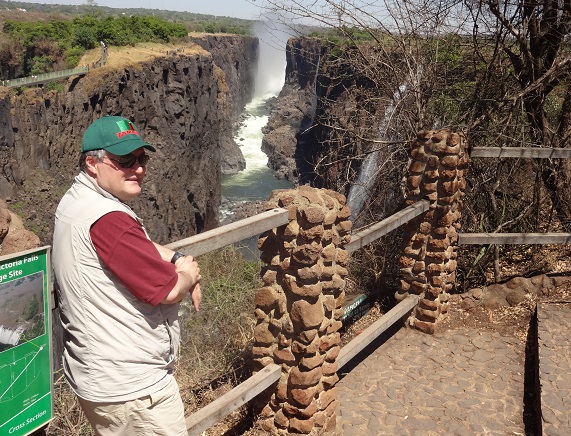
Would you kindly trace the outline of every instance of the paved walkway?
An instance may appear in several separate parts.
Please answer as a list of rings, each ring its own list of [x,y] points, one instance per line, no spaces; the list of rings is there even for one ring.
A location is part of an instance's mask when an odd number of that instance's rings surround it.
[[[525,435],[524,412],[524,383],[525,343],[513,336],[505,337],[496,332],[481,330],[452,330],[429,335],[405,328],[399,330],[380,345],[372,346],[372,353],[358,363],[350,362],[340,370],[341,379],[338,384],[339,398],[337,433],[344,436],[361,435],[420,435],[424,436],[463,435]]]
[[[538,306],[539,379],[541,387],[541,404],[543,433],[550,436],[571,435],[571,325],[571,304],[543,303]]]

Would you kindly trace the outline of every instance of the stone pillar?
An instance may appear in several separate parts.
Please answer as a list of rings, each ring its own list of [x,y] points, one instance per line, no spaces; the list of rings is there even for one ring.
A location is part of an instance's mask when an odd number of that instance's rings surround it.
[[[406,206],[423,199],[430,200],[430,210],[406,224],[403,245],[403,251],[400,259],[401,273],[401,285],[395,296],[399,301],[411,293],[421,296],[419,304],[409,319],[410,324],[427,333],[434,333],[438,322],[447,314],[449,307],[449,291],[453,288],[456,278],[458,229],[460,228],[462,201],[466,184],[464,174],[469,159],[466,150],[466,142],[464,134],[447,129],[437,131],[420,131],[410,153],[411,160],[407,182]]]
[[[296,190],[274,191],[267,208],[283,207],[289,210],[289,224],[265,233],[260,237],[258,245],[264,265],[261,273],[264,286],[257,290],[255,315],[257,319],[253,352],[254,370],[259,370],[272,363],[282,366],[282,374],[277,386],[256,397],[255,406],[264,430],[273,435],[304,434],[314,435],[335,431],[337,401],[335,384],[338,380],[336,359],[340,350],[340,332],[344,291],[349,255],[343,247],[350,239],[351,224],[349,220],[350,212],[345,203],[345,197],[339,193],[302,186]]]

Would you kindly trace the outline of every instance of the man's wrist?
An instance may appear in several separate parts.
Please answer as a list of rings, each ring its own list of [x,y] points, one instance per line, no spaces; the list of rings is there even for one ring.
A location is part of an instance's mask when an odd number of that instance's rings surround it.
[[[182,257],[185,257],[185,254],[177,251],[178,252],[175,252],[170,261],[173,264],[175,264],[178,259]]]

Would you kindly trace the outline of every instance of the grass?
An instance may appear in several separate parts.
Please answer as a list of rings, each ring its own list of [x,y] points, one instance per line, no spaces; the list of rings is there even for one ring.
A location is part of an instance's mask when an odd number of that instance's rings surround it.
[[[146,42],[144,43],[139,43],[134,46],[112,46],[108,47],[108,59],[104,69],[119,69],[129,65],[133,65],[147,62],[158,57],[166,56],[167,52],[171,52],[179,50],[180,53],[187,54],[202,54],[207,55],[209,53],[196,44],[191,42],[183,42],[176,44],[164,44],[158,43]],[[101,49],[97,48],[88,51],[83,55],[79,62],[78,66],[90,65],[101,58]]]
[[[202,276],[203,297],[199,313],[194,312],[187,299],[183,306],[184,312],[181,317],[181,349],[179,362],[175,374],[189,414],[211,401],[213,391],[236,385],[249,375],[249,360],[255,322],[253,314],[255,289],[261,286],[259,275],[260,266],[258,262],[245,261],[240,253],[234,247],[230,246],[198,258]]]

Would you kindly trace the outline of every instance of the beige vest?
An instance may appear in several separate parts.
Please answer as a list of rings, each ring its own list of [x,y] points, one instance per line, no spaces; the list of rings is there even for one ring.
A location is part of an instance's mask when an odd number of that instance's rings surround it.
[[[61,321],[64,329],[64,372],[73,390],[81,397],[89,401],[100,402],[129,401],[154,392],[166,385],[171,377],[179,343],[178,304],[152,306],[136,299],[106,267],[99,259],[89,234],[91,225],[105,214],[114,211],[122,211],[140,221],[132,210],[98,186],[93,178],[82,172],[76,178],[72,186],[59,203],[56,213],[53,243],[53,267],[59,291]]]

